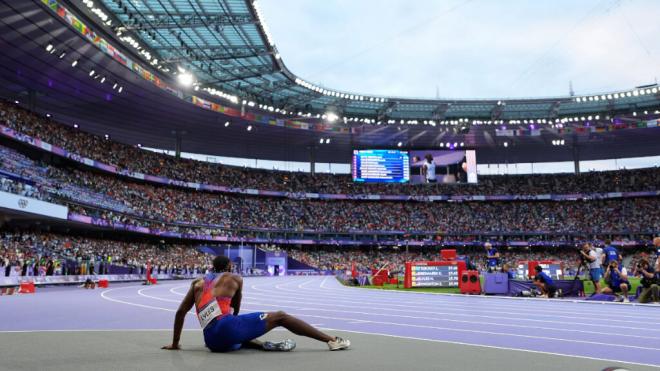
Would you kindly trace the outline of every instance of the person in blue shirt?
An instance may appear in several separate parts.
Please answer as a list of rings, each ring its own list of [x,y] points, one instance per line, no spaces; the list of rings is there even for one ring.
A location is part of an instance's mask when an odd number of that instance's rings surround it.
[[[494,248],[490,242],[486,242],[484,245],[487,255],[487,264],[488,272],[493,272],[497,270],[497,268],[500,264],[500,255],[496,248]]]
[[[539,265],[535,266],[536,275],[533,280],[534,285],[541,291],[542,297],[547,298],[556,297],[557,288],[554,283],[551,277],[549,277],[546,273],[542,271],[542,267]]]
[[[628,295],[631,286],[628,280],[627,273],[624,268],[619,271],[619,266],[617,261],[611,261],[605,273],[605,280],[608,286],[602,289],[601,293],[606,294],[612,294],[617,295],[619,292],[623,295],[618,297],[619,300],[625,302],[629,302]]]
[[[604,240],[605,246],[603,249],[603,256],[602,254],[603,264],[602,262],[603,267],[608,267],[612,261],[616,261],[620,265],[622,258],[621,254],[618,251],[612,244],[612,241],[609,239]]]
[[[515,273],[508,264],[504,263],[502,267],[501,273],[506,273],[509,279],[515,279]]]

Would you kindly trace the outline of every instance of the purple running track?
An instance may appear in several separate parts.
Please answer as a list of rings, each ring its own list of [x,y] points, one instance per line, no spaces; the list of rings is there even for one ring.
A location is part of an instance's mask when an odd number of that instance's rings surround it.
[[[492,347],[660,366],[660,307],[572,302],[566,300],[512,299],[476,296],[442,295],[361,289],[341,286],[333,277],[245,278],[242,313],[283,310],[321,328],[480,346]],[[171,329],[174,312],[189,286],[189,281],[174,281],[151,286],[118,284],[104,290],[85,290],[71,287],[38,289],[37,294],[6,297],[0,298],[3,316],[0,331],[107,330]],[[200,329],[192,310],[185,323],[186,329]]]

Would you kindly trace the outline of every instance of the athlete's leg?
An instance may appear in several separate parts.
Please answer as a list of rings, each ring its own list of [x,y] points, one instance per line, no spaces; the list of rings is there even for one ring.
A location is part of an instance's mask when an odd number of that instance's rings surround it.
[[[274,312],[267,313],[266,322],[266,331],[269,331],[276,327],[282,326],[297,335],[309,337],[326,343],[335,340],[335,337],[326,334],[320,331],[303,321],[290,315],[289,315],[282,311]]]

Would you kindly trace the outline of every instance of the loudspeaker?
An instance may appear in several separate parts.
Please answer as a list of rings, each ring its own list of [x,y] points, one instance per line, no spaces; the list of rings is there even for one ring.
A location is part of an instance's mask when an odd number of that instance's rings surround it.
[[[479,276],[479,272],[475,270],[469,270],[463,272],[459,283],[460,292],[463,294],[481,294],[481,286]]]

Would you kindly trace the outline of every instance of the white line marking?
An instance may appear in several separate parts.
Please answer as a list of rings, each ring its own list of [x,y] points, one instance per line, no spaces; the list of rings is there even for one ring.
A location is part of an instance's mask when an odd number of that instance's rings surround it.
[[[343,329],[335,328],[323,327],[322,330],[336,331],[360,334],[374,336],[381,336],[401,339],[432,342],[456,345],[502,350],[506,351],[521,352],[540,354],[563,357],[584,359],[602,362],[616,362],[633,365],[645,366],[655,368],[660,368],[659,365],[618,360],[568,354],[541,351],[525,349],[512,348],[497,346],[451,341],[421,338],[373,332],[367,332]],[[127,331],[138,332],[168,332],[172,329],[113,329],[89,330],[85,329],[75,330],[61,329],[63,330],[27,330],[5,331],[0,331],[0,333],[36,333],[59,332],[123,332]],[[201,330],[191,329],[185,329],[182,331],[190,331],[201,332]]]

